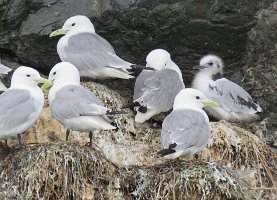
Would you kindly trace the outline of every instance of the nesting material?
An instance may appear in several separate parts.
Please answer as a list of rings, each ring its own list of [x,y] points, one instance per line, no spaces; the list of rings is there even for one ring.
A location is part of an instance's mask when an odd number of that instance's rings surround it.
[[[15,149],[6,154],[1,162],[0,167],[1,173],[0,177],[1,181],[0,198],[3,199],[70,199],[127,199],[133,197],[137,199],[154,199],[158,198],[169,199],[181,199],[185,197],[192,199],[223,199],[227,198],[246,199],[254,193],[246,192],[246,186],[243,181],[237,181],[232,171],[223,167],[216,163],[198,162],[176,161],[149,167],[144,166],[124,167],[117,167],[96,150],[81,146],[75,143],[63,144],[52,144],[54,143],[31,147],[27,147],[21,150]]]
[[[19,150],[13,147],[18,145],[16,139],[12,139],[7,142],[12,147],[8,150],[0,148],[1,159],[0,164],[0,180],[1,184],[0,193],[0,199],[16,199],[20,198],[29,199],[66,199],[70,198],[77,199],[128,199],[132,198],[139,199],[154,199],[158,198],[169,199],[251,199],[255,197],[272,199],[276,193],[277,177],[276,156],[261,139],[241,126],[223,121],[211,123],[211,138],[209,144],[199,155],[197,160],[180,160],[167,162],[157,157],[156,152],[160,150],[160,129],[154,129],[150,127],[149,123],[139,124],[134,123],[134,114],[130,109],[127,115],[120,115],[110,118],[117,123],[118,131],[96,131],[93,138],[94,148],[90,149],[86,145],[89,140],[88,133],[73,132],[70,136],[70,140],[65,143],[65,129],[56,121],[51,118],[50,110],[47,106],[36,125],[23,135],[22,142],[28,145]],[[130,100],[126,96],[122,97],[119,93],[97,83],[85,83],[104,103],[109,108],[119,108]]]

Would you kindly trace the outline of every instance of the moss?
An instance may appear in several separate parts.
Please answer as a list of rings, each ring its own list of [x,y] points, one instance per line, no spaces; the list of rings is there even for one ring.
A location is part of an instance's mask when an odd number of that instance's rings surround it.
[[[82,148],[76,144],[50,144],[46,145],[41,145],[33,147],[27,147],[19,150],[15,149],[10,151],[5,157],[0,164],[1,174],[1,189],[0,198],[5,199],[80,199],[85,196],[87,189],[91,187],[104,198],[107,198],[106,191],[112,182],[111,177],[113,177],[115,173],[115,167],[108,161],[102,158],[97,151],[93,151],[87,147]]]
[[[245,188],[244,183],[236,181],[232,171],[228,170],[216,163],[202,162],[193,162],[177,160],[178,161],[169,162],[164,164],[143,168],[135,168],[129,169],[134,173],[130,179],[129,180],[133,179],[134,188],[132,194],[138,199],[215,199],[248,199],[248,194],[244,192],[242,188]],[[134,181],[134,174],[136,178]]]
[[[51,144],[40,145],[32,147],[25,147],[21,149],[11,149],[7,151],[2,150],[2,155],[3,159],[0,163],[1,177],[0,199],[110,199],[128,199],[132,198],[139,199],[246,199],[252,199],[256,194],[253,190],[248,190],[247,184],[242,180],[238,180],[234,172],[217,162],[189,161],[178,160],[150,166],[117,167],[103,156],[101,152],[85,146],[82,147],[75,143],[49,143]]]

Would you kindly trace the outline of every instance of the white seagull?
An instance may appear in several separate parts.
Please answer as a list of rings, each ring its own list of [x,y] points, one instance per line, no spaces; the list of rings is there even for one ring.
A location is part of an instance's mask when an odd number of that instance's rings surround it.
[[[162,125],[161,138],[161,147],[164,149],[157,153],[167,159],[174,159],[181,156],[189,157],[201,151],[207,144],[209,142],[210,134],[209,118],[202,108],[205,106],[219,107],[220,105],[214,101],[210,101],[203,93],[195,89],[189,88],[180,91],[176,97],[174,103],[173,107],[173,111],[166,117]]]
[[[81,76],[90,77],[96,79],[116,78],[127,79],[134,78],[128,70],[132,69],[141,68],[142,66],[135,65],[122,59],[118,56],[116,54],[113,48],[109,42],[97,34],[95,31],[94,25],[91,22],[86,16],[81,15],[77,15],[67,19],[62,28],[55,31],[50,34],[50,38],[51,37],[59,35],[64,35],[59,41],[57,45],[57,51],[61,60],[65,62],[69,62],[78,68]]]
[[[115,129],[118,128],[110,124],[111,121],[109,119],[106,115],[113,114],[124,114],[120,111],[111,111],[107,108],[103,106],[102,102],[92,92],[81,85],[80,84],[80,76],[78,70],[75,66],[68,62],[62,62],[55,65],[50,71],[48,80],[54,83],[51,89],[50,89],[48,98],[53,118],[57,119],[67,130],[66,135],[67,140],[70,130],[83,132],[85,131],[89,132],[90,140],[90,145],[92,145],[92,137],[93,131],[98,130],[108,130]]]
[[[13,136],[18,136],[19,143],[21,147],[20,135],[34,124],[38,119],[43,107],[44,103],[44,96],[42,90],[38,87],[37,83],[43,83],[47,84],[49,81],[46,79],[41,78],[40,74],[35,70],[31,68],[22,66],[15,70],[12,76],[10,88],[0,95],[0,138],[5,140]]]
[[[258,117],[257,112],[262,112],[262,108],[258,104],[254,102],[250,95],[241,87],[235,83],[223,77],[223,69],[224,65],[222,60],[218,57],[214,55],[208,55],[201,58],[199,66],[193,67],[200,70],[196,75],[192,83],[192,87],[201,91],[210,99],[217,102],[222,106],[219,108],[205,108],[205,110],[209,115],[221,120],[221,119],[233,122],[247,122],[256,120]]]
[[[133,103],[128,107],[134,107],[137,113],[135,117],[135,122],[142,123],[154,116],[162,112],[166,112],[172,109],[175,96],[185,87],[180,69],[171,59],[170,54],[166,50],[160,49],[155,49],[148,54],[146,60],[146,67],[154,68],[157,71],[149,70],[143,70],[137,78],[135,83],[133,99]]]
[[[0,62],[0,77],[3,75],[9,74],[8,73],[12,70],[6,66],[2,64],[1,63],[1,59]],[[7,89],[5,85],[3,84],[1,80],[0,81],[0,91],[6,91]]]

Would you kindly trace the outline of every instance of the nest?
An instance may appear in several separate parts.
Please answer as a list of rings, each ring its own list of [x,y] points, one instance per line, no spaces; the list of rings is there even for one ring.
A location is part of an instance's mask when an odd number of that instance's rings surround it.
[[[140,166],[136,166],[127,168],[123,167],[117,167],[96,150],[74,144],[66,144],[49,144],[10,150],[2,161],[0,166],[1,172],[0,178],[2,183],[0,193],[0,199],[114,199],[123,199],[127,198],[144,199],[182,199],[185,197],[191,199],[224,199],[228,198],[235,199],[247,199],[248,197],[243,189],[247,186],[242,182],[237,181],[231,170],[227,170],[216,163],[190,162],[178,160],[173,162],[146,167]]]
[[[83,199],[87,194],[95,196],[100,194],[101,199],[106,199],[110,197],[104,195],[108,192],[100,192],[103,190],[107,191],[114,180],[110,178],[114,176],[116,172],[113,164],[101,157],[97,151],[93,151],[88,148],[80,148],[80,146],[75,144],[50,144],[46,145],[41,145],[33,147],[28,147],[19,150],[15,149],[9,152],[2,161],[0,166],[1,174],[1,186],[0,199]]]
[[[51,119],[49,109],[45,108],[43,113],[37,124],[25,134],[22,137],[24,143],[45,143],[32,146],[26,146],[21,149],[13,148],[0,150],[1,159],[0,164],[0,199],[198,199],[273,199],[276,192],[277,169],[276,156],[262,140],[251,132],[234,124],[223,121],[212,123],[210,144],[198,155],[199,160],[185,161],[181,160],[169,161],[164,161],[157,157],[156,153],[160,148],[160,129],[153,129],[147,123],[139,124],[134,123],[134,115],[131,111],[126,115],[117,116],[111,119],[116,122],[119,130],[115,132],[109,131],[95,131],[94,136],[94,148],[90,148],[84,145],[88,142],[87,134],[78,133],[78,137],[70,138],[70,142],[64,143],[65,130],[59,123]],[[102,85],[93,83],[85,83],[85,85],[95,92],[108,108],[117,109],[130,100],[127,96],[124,97]],[[7,142],[11,146],[17,144],[12,139]]]

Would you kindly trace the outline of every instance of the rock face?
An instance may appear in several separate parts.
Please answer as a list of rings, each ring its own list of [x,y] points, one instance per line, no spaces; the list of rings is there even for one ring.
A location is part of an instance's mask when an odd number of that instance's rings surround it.
[[[96,32],[110,41],[120,56],[133,63],[144,64],[146,55],[155,48],[164,48],[172,54],[172,58],[180,67],[183,73],[185,84],[189,86],[194,74],[191,69],[202,55],[209,53],[216,53],[226,61],[226,73],[228,77],[245,86],[251,91],[266,86],[270,90],[263,95],[254,94],[266,110],[272,108],[276,98],[272,98],[272,92],[274,88],[269,88],[277,85],[270,82],[265,83],[261,81],[256,86],[252,80],[251,86],[249,85],[251,77],[244,73],[250,68],[254,68],[260,76],[260,68],[255,65],[262,62],[264,57],[256,55],[260,52],[269,52],[266,60],[271,56],[272,66],[263,68],[268,71],[262,78],[272,78],[276,65],[276,51],[274,51],[276,40],[274,29],[276,21],[276,5],[271,7],[271,11],[260,11],[257,19],[255,18],[257,11],[267,8],[276,0],[250,0],[240,1],[226,0],[190,1],[170,0],[156,1],[136,0],[132,1],[122,0],[82,0],[78,1],[70,0],[28,0],[24,1],[18,0],[0,0],[0,48],[1,52],[16,56],[20,62],[38,68],[42,72],[46,72],[59,61],[56,51],[56,44],[59,38],[49,39],[49,34],[54,30],[61,27],[64,22],[68,17],[79,14],[85,15],[91,18],[96,28]],[[245,82],[241,83],[242,77],[246,77]],[[272,46],[265,48],[265,42]],[[128,88],[130,84],[122,84]]]
[[[195,0],[191,1],[170,0],[158,1],[135,1],[117,0],[113,1],[107,0],[102,1],[98,0],[83,0],[79,1],[69,0],[30,0],[26,1],[14,0],[0,0],[0,16],[1,20],[0,25],[0,48],[11,52],[18,56],[19,60],[42,69],[46,70],[52,67],[58,60],[55,48],[58,39],[48,39],[50,32],[61,27],[64,22],[68,17],[80,14],[86,15],[92,19],[96,27],[96,32],[108,39],[114,46],[119,55],[133,62],[144,63],[146,54],[153,49],[158,47],[167,49],[171,53],[173,58],[180,66],[184,70],[185,80],[189,83],[191,79],[191,74],[190,70],[200,56],[207,53],[212,52],[216,53],[226,59],[227,64],[239,63],[245,51],[247,33],[255,23],[254,15],[259,9],[268,7],[275,0],[266,0],[262,2],[257,0],[253,1],[248,0],[239,2],[230,0],[211,0],[203,2]]]
[[[256,136],[266,137],[270,134],[271,138],[265,141],[277,145],[276,137],[277,117],[276,105],[277,37],[277,5],[276,0],[246,0],[242,1],[226,0],[189,1],[175,0],[132,0],[44,0],[0,0],[0,56],[7,55],[24,64],[38,68],[42,72],[48,72],[51,67],[59,61],[56,51],[57,38],[49,39],[49,34],[54,30],[60,28],[68,17],[79,14],[86,15],[91,18],[96,28],[96,32],[110,41],[120,56],[133,63],[144,64],[146,55],[154,48],[164,48],[172,54],[172,58],[182,70],[186,86],[189,86],[194,74],[191,69],[202,55],[209,53],[219,54],[225,61],[227,77],[244,86],[261,104],[265,111],[263,117],[268,118],[256,124],[243,125],[220,122],[212,123],[212,135],[209,145],[198,157],[203,161],[178,161],[166,163],[155,155],[160,148],[160,129],[152,129],[147,123],[142,125],[134,124],[134,116],[131,111],[125,116],[113,117],[119,128],[117,132],[106,131],[94,133],[94,149],[85,148],[88,138],[86,134],[72,132],[69,143],[65,143],[65,130],[59,123],[51,118],[47,105],[40,119],[22,138],[24,144],[34,143],[34,147],[7,150],[0,148],[0,177],[0,198],[15,199],[25,198],[64,199],[129,199],[135,197],[141,199],[170,198],[181,199],[185,197],[189,199],[250,199],[257,198],[274,199],[270,187],[276,187],[276,154],[271,151],[263,140]],[[98,95],[108,108],[118,108],[131,100],[132,81],[127,80],[100,81],[105,84],[83,83]],[[17,146],[17,141],[12,139],[7,142],[11,146]]]
[[[243,83],[252,93],[255,99],[259,100],[264,107],[266,111],[264,114],[271,117],[270,123],[276,130],[277,128],[277,84],[277,16],[277,1],[273,4],[267,9],[263,9],[257,13],[257,25],[251,29],[248,34],[246,57],[245,58],[246,65],[243,69],[244,78],[243,79]]]

